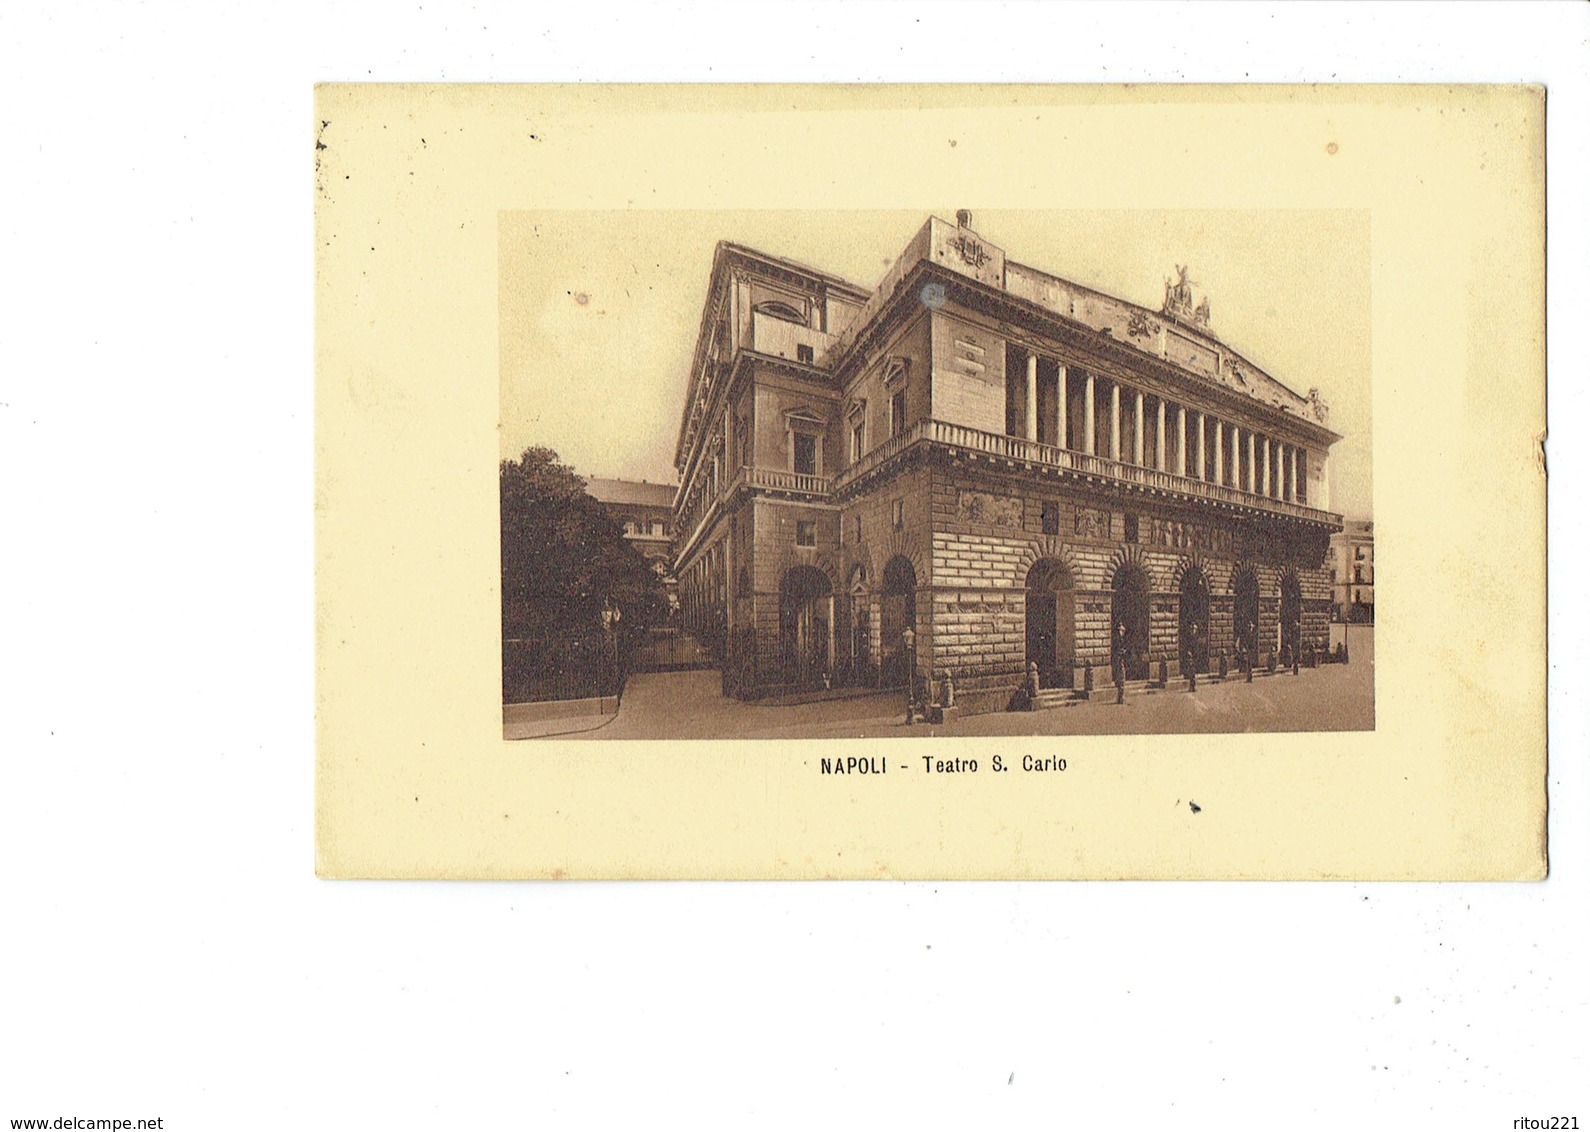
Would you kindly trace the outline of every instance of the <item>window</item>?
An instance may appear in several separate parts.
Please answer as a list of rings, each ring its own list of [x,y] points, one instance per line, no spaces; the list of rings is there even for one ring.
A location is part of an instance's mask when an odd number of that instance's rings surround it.
[[[850,451],[850,460],[852,464],[857,463],[866,452],[866,399],[857,399],[851,405],[846,416],[849,423]]]
[[[812,346],[805,344],[797,344],[796,351],[798,361],[805,363],[814,363],[814,351]]]
[[[1127,512],[1124,516],[1124,524],[1125,542],[1134,543],[1138,542],[1139,530],[1138,515]]]
[[[815,547],[816,543],[815,528],[815,522],[807,520],[798,520],[796,524],[796,545],[803,547]]]
[[[904,503],[903,499],[897,499],[893,501],[893,524],[895,529],[899,530],[903,529],[905,524],[904,515]]]
[[[891,357],[886,361],[883,372],[883,386],[890,393],[889,408],[889,433],[891,437],[900,435],[906,427],[906,407],[905,392],[909,368],[909,359],[901,357]]]
[[[794,471],[798,474],[817,475],[817,438],[813,434],[797,432],[794,436]]]
[[[653,520],[650,524],[650,534],[653,536],[661,536],[663,533],[663,523],[659,520]]]
[[[791,302],[779,300],[769,300],[755,303],[753,309],[757,312],[771,317],[801,325],[807,325],[807,315],[803,310],[799,309]]]
[[[857,514],[854,518],[853,522],[854,542],[859,545],[862,540],[862,532],[863,528],[861,515]]]
[[[1057,501],[1046,501],[1041,504],[1041,532],[1046,535],[1058,535],[1060,531],[1060,507]]]

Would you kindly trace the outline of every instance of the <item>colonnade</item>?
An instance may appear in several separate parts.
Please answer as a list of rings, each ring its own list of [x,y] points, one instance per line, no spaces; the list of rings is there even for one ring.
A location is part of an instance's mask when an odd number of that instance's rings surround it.
[[[1037,441],[1043,431],[1057,447],[1164,471],[1284,501],[1307,502],[1306,450],[1207,412],[1153,397],[1157,407],[1151,415],[1146,412],[1148,393],[1060,362],[1050,428],[1040,430],[1038,354],[1026,352],[1022,426],[1025,439]],[[1069,410],[1072,368],[1081,384],[1081,435],[1075,437]],[[1101,383],[1108,391],[1107,428],[1101,430],[1096,409]],[[1122,424],[1130,413],[1130,444]]]

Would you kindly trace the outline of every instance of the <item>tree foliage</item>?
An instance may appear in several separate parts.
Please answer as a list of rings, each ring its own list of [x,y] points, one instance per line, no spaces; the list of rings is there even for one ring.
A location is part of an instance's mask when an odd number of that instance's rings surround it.
[[[501,549],[503,636],[514,638],[601,631],[603,606],[619,609],[623,630],[637,630],[658,622],[667,606],[662,584],[602,505],[587,493],[584,481],[549,448],[531,447],[517,461],[503,460],[500,466]]]

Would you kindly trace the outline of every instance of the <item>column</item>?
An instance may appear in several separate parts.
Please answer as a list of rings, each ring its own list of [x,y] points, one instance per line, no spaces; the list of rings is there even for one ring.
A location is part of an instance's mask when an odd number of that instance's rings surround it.
[[[1196,438],[1196,468],[1194,476],[1202,481],[1206,475],[1205,424],[1205,416],[1201,412],[1196,414],[1197,427]]]
[[[1024,433],[1027,439],[1036,441],[1038,437],[1037,400],[1037,355],[1029,350],[1026,357],[1026,373]]]
[[[1318,502],[1312,505],[1328,511],[1331,506],[1330,477],[1330,454],[1327,450],[1322,459],[1322,474]]]
[[[1274,496],[1271,473],[1270,438],[1266,437],[1262,441],[1262,464],[1260,481],[1265,495]]]
[[[1144,454],[1145,450],[1144,437],[1144,394],[1140,389],[1135,396],[1134,437],[1134,463],[1141,467],[1144,463]]]
[[[1178,475],[1186,476],[1186,433],[1187,411],[1185,405],[1178,405],[1177,449],[1176,464]]]
[[[828,667],[831,672],[836,666],[837,657],[835,650],[835,620],[836,604],[835,597],[831,592],[828,601]]]
[[[1162,471],[1166,470],[1166,446],[1165,439],[1166,417],[1164,401],[1161,397],[1158,401],[1156,422],[1155,467]]]
[[[1247,478],[1248,490],[1253,493],[1258,493],[1258,485],[1256,479],[1256,437],[1250,429],[1247,434]]]
[[[1110,446],[1109,451],[1110,459],[1117,461],[1121,459],[1120,436],[1120,383],[1111,381],[1110,426]]]
[[[1085,371],[1084,405],[1084,451],[1090,455],[1096,454],[1095,376],[1091,371]]]
[[[1292,468],[1291,497],[1294,502],[1302,501],[1302,480],[1306,464],[1306,455],[1304,449],[1293,447]]]
[[[1213,482],[1218,485],[1225,485],[1225,466],[1223,452],[1223,439],[1225,428],[1225,424],[1217,419],[1214,423],[1214,473]]]
[[[1058,447],[1064,449],[1069,446],[1068,423],[1068,377],[1066,365],[1059,365],[1057,382],[1058,402],[1057,411],[1058,417],[1056,433]]]

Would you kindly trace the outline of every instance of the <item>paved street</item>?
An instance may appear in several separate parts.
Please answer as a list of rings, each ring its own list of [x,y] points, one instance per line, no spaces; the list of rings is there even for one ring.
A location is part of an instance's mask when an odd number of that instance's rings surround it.
[[[1201,680],[1196,694],[1173,689],[1134,694],[1123,707],[1115,705],[1113,688],[1100,689],[1093,699],[1042,712],[1000,712],[964,717],[944,726],[904,725],[902,692],[876,693],[849,699],[784,706],[743,703],[721,696],[719,672],[712,670],[637,674],[629,679],[617,716],[562,719],[510,729],[507,738],[684,739],[827,738],[1076,734],[1264,732],[1373,729],[1374,630],[1356,625],[1351,630],[1352,663],[1255,678],[1254,682]],[[1341,627],[1333,625],[1333,640],[1340,640]]]

